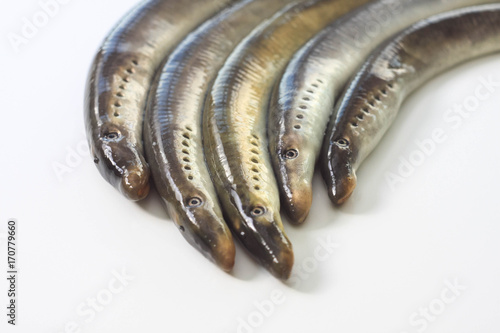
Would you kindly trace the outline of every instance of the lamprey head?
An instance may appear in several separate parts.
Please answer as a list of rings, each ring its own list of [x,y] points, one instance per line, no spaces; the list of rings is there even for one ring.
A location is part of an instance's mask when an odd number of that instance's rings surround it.
[[[283,206],[292,223],[297,224],[303,223],[308,215],[312,202],[312,181],[316,157],[311,151],[307,149],[307,143],[300,143],[297,141],[303,141],[301,137],[290,135],[279,137],[276,153],[272,156],[276,176],[280,189]]]
[[[129,199],[135,201],[143,199],[148,195],[150,187],[149,183],[150,173],[149,168],[143,156],[138,153],[135,143],[131,142],[127,136],[126,130],[115,125],[103,125],[101,129],[100,133],[95,133],[93,136],[89,136],[93,142],[91,142],[91,150],[94,158],[94,162],[105,179]]]
[[[322,157],[328,159],[326,163],[322,163],[323,166],[328,166],[322,168],[323,177],[326,183],[330,199],[335,204],[339,205],[344,203],[352,194],[356,185],[356,175],[351,161],[352,155],[352,151],[350,148],[350,142],[348,138],[337,138],[330,144],[330,148],[327,154]]]
[[[201,191],[192,189],[188,190],[180,190],[177,197],[179,199],[173,203],[165,202],[171,217],[180,230],[182,234],[190,244],[225,271],[229,271],[234,267],[235,253],[235,247],[231,233],[224,221],[218,203],[214,203]]]
[[[285,234],[279,213],[279,207],[276,209],[267,198],[266,194],[260,195],[246,191],[242,198],[232,189],[231,194],[232,207],[231,212],[227,218],[231,220],[235,235],[239,238],[242,243],[255,258],[276,277],[282,280],[288,279],[292,270],[294,259],[292,245]]]

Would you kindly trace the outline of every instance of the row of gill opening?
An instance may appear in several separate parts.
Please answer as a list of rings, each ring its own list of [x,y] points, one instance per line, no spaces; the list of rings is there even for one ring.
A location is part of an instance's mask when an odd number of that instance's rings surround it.
[[[192,170],[191,163],[192,163],[190,155],[191,141],[191,134],[189,134],[193,131],[191,127],[187,126],[185,126],[185,130],[186,130],[182,135],[182,149],[183,159],[182,157],[183,164],[183,168],[186,173],[189,180],[193,180],[194,178],[192,174]]]
[[[113,105],[115,106],[114,114],[115,118],[120,116],[119,110],[122,106],[122,101],[125,95],[125,91],[127,90],[127,84],[131,81],[130,77],[136,72],[135,68],[139,65],[138,61],[134,59],[134,60],[131,61],[132,66],[126,69],[124,76],[122,77],[122,81],[119,87],[119,91],[115,94],[116,99]]]
[[[262,190],[261,189],[260,184],[261,180],[259,175],[260,173],[259,167],[260,161],[259,162],[260,149],[259,138],[257,135],[253,134],[250,140],[250,143],[252,146],[250,150],[250,162],[252,165],[251,170],[253,174],[252,179],[254,185],[254,189],[258,191]]]
[[[315,82],[311,84],[309,88],[306,91],[307,95],[306,93],[301,99],[301,103],[298,108],[300,108],[295,116],[295,118],[297,122],[294,126],[294,129],[299,130],[302,128],[301,122],[305,119],[305,117],[304,113],[307,112],[308,108],[308,104],[313,98],[313,96],[320,85],[324,84],[324,81],[318,78]]]
[[[352,127],[358,127],[359,125],[359,121],[363,121],[364,120],[364,116],[370,114],[372,109],[375,107],[376,103],[377,103],[381,102],[382,98],[382,96],[385,97],[388,95],[388,90],[393,90],[394,86],[392,82],[388,82],[385,88],[380,89],[379,92],[374,94],[373,99],[370,99],[367,101],[367,105],[364,106],[359,114],[355,116],[355,118],[351,124]]]

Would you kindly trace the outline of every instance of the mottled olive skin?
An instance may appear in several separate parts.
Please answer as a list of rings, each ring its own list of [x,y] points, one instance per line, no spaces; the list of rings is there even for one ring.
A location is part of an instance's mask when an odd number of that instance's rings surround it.
[[[237,46],[220,71],[208,95],[204,116],[204,145],[208,165],[228,223],[236,236],[253,256],[277,278],[286,280],[290,275],[294,260],[292,246],[285,233],[280,215],[280,197],[269,156],[268,141],[266,132],[268,103],[274,83],[295,51],[330,22],[353,8],[363,1],[327,0],[300,1],[295,5],[288,6],[258,27]]]
[[[208,20],[184,39],[168,58],[157,80],[152,88],[145,118],[145,148],[155,184],[172,218],[186,239],[208,258],[226,271],[230,271],[234,264],[235,248],[231,232],[225,223],[214,186],[205,161],[202,133],[202,115],[206,93],[215,77],[234,47],[263,20],[269,17],[290,1],[288,0],[276,0],[270,3],[266,0],[245,0],[227,8]]]
[[[348,85],[336,109],[335,116],[329,126],[328,134],[325,138],[322,155],[322,173],[330,190],[330,197],[334,203],[341,204],[349,198],[355,187],[355,173],[363,161],[375,148],[395,119],[405,98],[425,82],[451,67],[476,57],[500,51],[500,3],[466,8],[435,16],[415,24],[378,48],[369,58],[352,81]]]
[[[421,19],[446,11],[472,5],[493,2],[492,0],[375,0],[344,16],[324,29],[299,50],[291,60],[277,85],[271,101],[268,132],[272,161],[283,200],[283,207],[293,222],[302,223],[308,215],[312,200],[312,180],[316,163],[319,158],[327,125],[337,100],[347,82],[375,48],[387,38]],[[355,185],[355,170],[345,170],[345,177],[339,177],[327,171],[328,165],[320,166],[324,170],[325,180],[328,184],[339,182],[338,187],[346,189],[341,191],[327,186],[336,203],[344,202],[344,197],[338,197],[337,192],[346,192]],[[287,157],[287,151],[295,151],[294,158]],[[325,158],[319,163],[331,163],[331,159]]]
[[[84,108],[86,129],[91,152],[95,163],[102,176],[130,200],[140,200],[147,196],[149,189],[149,181],[150,171],[143,155],[142,132],[143,114],[149,89],[156,71],[167,54],[185,35],[210,16],[231,1],[227,0],[151,0],[142,2],[127,14],[108,35],[98,51],[93,63],[88,77]]]

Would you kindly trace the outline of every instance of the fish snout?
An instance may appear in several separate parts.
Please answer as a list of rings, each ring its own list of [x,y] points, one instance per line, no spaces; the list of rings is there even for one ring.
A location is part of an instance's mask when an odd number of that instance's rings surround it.
[[[222,269],[227,272],[231,271],[234,265],[235,257],[235,246],[231,232],[225,223],[223,219],[218,216],[215,212],[204,204],[196,207],[189,207],[181,214],[172,215],[176,224],[180,227],[181,232],[188,242],[200,252],[208,259],[213,262]]]
[[[357,159],[358,150],[351,148],[354,146],[351,142],[351,138],[347,137],[340,137],[340,138],[330,143],[327,153],[324,154],[322,158],[326,159],[322,164],[321,171],[327,187],[329,196],[333,204],[337,205],[341,205],[350,197],[356,186],[357,180],[353,164]]]
[[[333,184],[329,188],[329,196],[332,202],[336,205],[340,205],[344,203],[352,194],[355,188],[357,183],[357,179],[354,171],[350,171],[344,175],[339,175],[333,180]]]
[[[282,248],[278,254],[278,258],[277,263],[273,261],[268,270],[277,278],[284,281],[290,277],[294,262],[294,256],[292,248],[290,243],[290,245]]]
[[[245,246],[261,263],[272,275],[281,280],[287,280],[290,276],[294,261],[294,257],[292,245],[282,228],[281,220],[278,218],[267,220],[254,219],[252,222],[253,227],[246,230],[244,237],[240,238],[243,242]]]
[[[230,233],[228,237],[223,237],[219,238],[215,246],[214,247],[215,251],[212,251],[212,258],[215,264],[219,266],[223,271],[230,272],[233,268],[235,261],[235,245]]]
[[[149,172],[149,168],[145,167],[132,169],[122,176],[120,187],[120,191],[129,199],[133,201],[138,201],[144,199],[148,195],[150,188],[149,178],[150,178]]]
[[[291,223],[298,225],[303,223],[307,217],[309,213],[312,203],[313,194],[312,193],[312,187],[310,182],[303,182],[296,188],[291,190],[290,196],[286,197],[283,202],[283,206],[289,218]]]
[[[276,155],[280,157],[277,163],[276,172],[276,177],[279,185],[282,200],[281,201],[285,211],[293,224],[300,224],[304,222],[307,217],[311,207],[312,201],[312,181],[316,157],[306,147],[306,143],[298,141],[288,137],[286,140],[286,146],[290,147],[285,150],[278,150]],[[305,147],[301,150],[297,147]]]
[[[229,231],[212,232],[204,230],[205,228],[200,229],[182,230],[184,235],[191,244],[208,259],[213,262],[224,271],[228,272],[232,270],[235,260],[235,247],[233,239]]]

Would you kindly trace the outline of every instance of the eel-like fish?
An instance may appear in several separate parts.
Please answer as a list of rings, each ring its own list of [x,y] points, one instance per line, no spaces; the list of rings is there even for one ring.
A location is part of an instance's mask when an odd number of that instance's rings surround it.
[[[95,57],[88,77],[84,107],[86,128],[90,149],[96,165],[103,177],[128,198],[132,200],[139,200],[147,196],[149,189],[149,168],[143,156],[142,131],[144,110],[149,89],[155,73],[170,50],[188,33],[201,23],[233,0],[151,0],[142,2],[127,14],[117,25],[106,38]]]
[[[312,179],[329,119],[334,108],[335,100],[341,92],[346,83],[370,53],[387,38],[422,19],[436,14],[466,6],[494,2],[491,0],[377,0],[362,7],[334,22],[299,50],[290,63],[276,88],[270,107],[268,135],[272,160],[282,197],[282,204],[293,222],[302,223],[306,218],[310,209],[312,200]],[[339,203],[346,199],[333,188],[329,193],[333,202]],[[336,181],[326,171],[324,175],[326,182],[330,185]]]
[[[243,0],[208,20],[192,33],[172,52],[162,70],[158,80],[152,87],[145,118],[145,150],[151,169],[153,179],[167,209],[184,236],[191,244],[227,272],[234,266],[235,249],[231,233],[224,221],[218,199],[204,158],[202,136],[202,114],[207,90],[226,59],[239,42],[261,22],[272,15],[292,0]]]
[[[293,265],[293,253],[292,246],[284,231],[280,215],[279,193],[268,154],[268,146],[266,134],[267,107],[273,84],[295,51],[330,22],[368,0],[316,0],[303,2],[288,6],[271,18],[260,25],[236,47],[220,71],[208,95],[204,115],[204,143],[206,159],[213,177],[220,200],[227,217],[226,221],[233,230],[234,234],[254,257],[275,276],[281,279],[288,279]]]
[[[394,120],[404,99],[426,81],[449,68],[472,58],[500,51],[500,3],[466,8],[439,15],[417,23],[377,49],[370,57],[347,87],[336,109],[336,115],[329,126],[330,136],[326,137],[321,157],[325,159],[323,171],[327,179],[334,179],[331,185],[339,198],[348,198],[356,184],[356,170],[365,158],[376,146]]]

